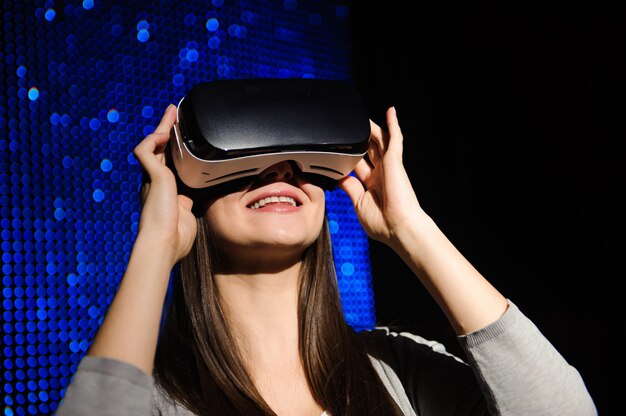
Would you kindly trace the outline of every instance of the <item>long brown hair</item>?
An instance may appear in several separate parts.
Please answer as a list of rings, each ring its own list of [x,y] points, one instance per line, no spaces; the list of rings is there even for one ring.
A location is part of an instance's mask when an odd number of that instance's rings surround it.
[[[198,236],[191,251],[179,264],[179,268],[172,276],[171,293],[166,306],[155,359],[154,374],[156,384],[172,398],[199,415],[275,415],[256,388],[247,370],[232,333],[229,329],[213,274],[218,256],[211,230],[205,218],[198,216]],[[345,321],[341,305],[332,254],[331,240],[327,224],[324,220],[323,229],[314,244],[304,253],[300,279],[298,306],[299,338],[300,357],[311,393],[318,404],[333,416],[355,415],[392,415],[401,413],[374,370],[358,335]]]

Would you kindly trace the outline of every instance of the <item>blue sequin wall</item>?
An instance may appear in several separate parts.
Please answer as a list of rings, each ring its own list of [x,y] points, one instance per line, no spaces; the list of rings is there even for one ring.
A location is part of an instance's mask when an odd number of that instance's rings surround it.
[[[82,357],[87,350],[121,279],[137,231],[140,168],[132,153],[134,146],[154,129],[168,103],[176,103],[195,82],[227,78],[292,77],[350,79],[349,8],[340,2],[316,1],[243,1],[133,2],[84,0],[68,2],[52,1],[2,2],[2,31],[0,100],[0,194],[2,253],[2,388],[5,415],[52,414]],[[373,327],[375,319],[366,236],[358,224],[346,195],[338,191],[327,192],[329,219],[342,300],[348,322],[357,329]]]

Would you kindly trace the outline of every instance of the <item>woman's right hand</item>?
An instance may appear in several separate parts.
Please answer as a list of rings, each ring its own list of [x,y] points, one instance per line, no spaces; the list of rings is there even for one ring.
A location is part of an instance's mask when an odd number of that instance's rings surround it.
[[[176,108],[172,103],[166,110],[158,126],[154,132],[143,139],[134,149],[134,154],[145,171],[146,181],[142,188],[142,206],[137,239],[152,244],[160,244],[171,248],[171,258],[172,266],[189,252],[193,244],[197,231],[196,219],[191,210],[193,202],[189,197],[178,194],[175,177],[172,171],[166,166],[165,153],[166,146],[170,138],[170,133],[176,119]]]
[[[88,355],[111,358],[131,364],[141,369],[148,375],[152,374],[155,354],[163,308],[172,267],[191,250],[197,230],[196,220],[191,210],[192,199],[178,194],[175,176],[166,164],[165,153],[171,130],[176,118],[175,106],[171,105],[165,111],[163,118],[154,132],[143,139],[134,149],[134,154],[143,167],[146,181],[142,194],[142,207],[137,238],[131,251],[127,267],[116,294],[109,307],[102,323],[89,350]],[[80,384],[72,383],[72,387],[64,397],[77,397],[81,395]]]

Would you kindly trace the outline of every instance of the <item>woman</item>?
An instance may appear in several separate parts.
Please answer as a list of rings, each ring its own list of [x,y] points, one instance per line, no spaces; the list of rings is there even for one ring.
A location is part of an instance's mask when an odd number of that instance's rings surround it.
[[[419,204],[402,164],[402,135],[394,108],[387,110],[385,130],[372,122],[368,160],[358,162],[354,174],[339,181],[338,186],[349,195],[359,220],[369,236],[390,246],[413,271],[444,311],[469,359],[467,364],[445,352],[440,345],[415,337],[377,330],[354,333],[343,320],[325,219],[324,189],[307,180],[292,163],[282,162],[270,167],[243,188],[207,201],[194,201],[177,193],[175,177],[166,165],[163,151],[175,118],[175,107],[168,107],[158,128],[134,149],[150,180],[143,191],[143,205],[138,234],[121,285],[86,357],[81,362],[57,414],[131,414],[356,415],[522,414],[593,415],[597,412],[578,372],[570,366],[514,304],[497,291],[453,246]],[[171,271],[180,261],[180,271],[175,278],[162,329],[161,315]],[[271,196],[282,196],[278,203],[271,203]]]

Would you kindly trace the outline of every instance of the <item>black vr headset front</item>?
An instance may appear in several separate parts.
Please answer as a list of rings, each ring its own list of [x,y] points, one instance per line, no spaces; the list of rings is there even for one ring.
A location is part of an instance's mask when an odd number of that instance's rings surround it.
[[[313,79],[243,79],[239,80],[222,80],[197,84],[180,100],[177,110],[177,117],[170,142],[169,164],[176,175],[179,185],[190,191],[207,191],[250,179],[272,165],[282,161],[292,161],[304,175],[322,180],[327,186],[348,175],[366,153],[370,138],[370,124],[366,109],[353,84],[344,81]]]

